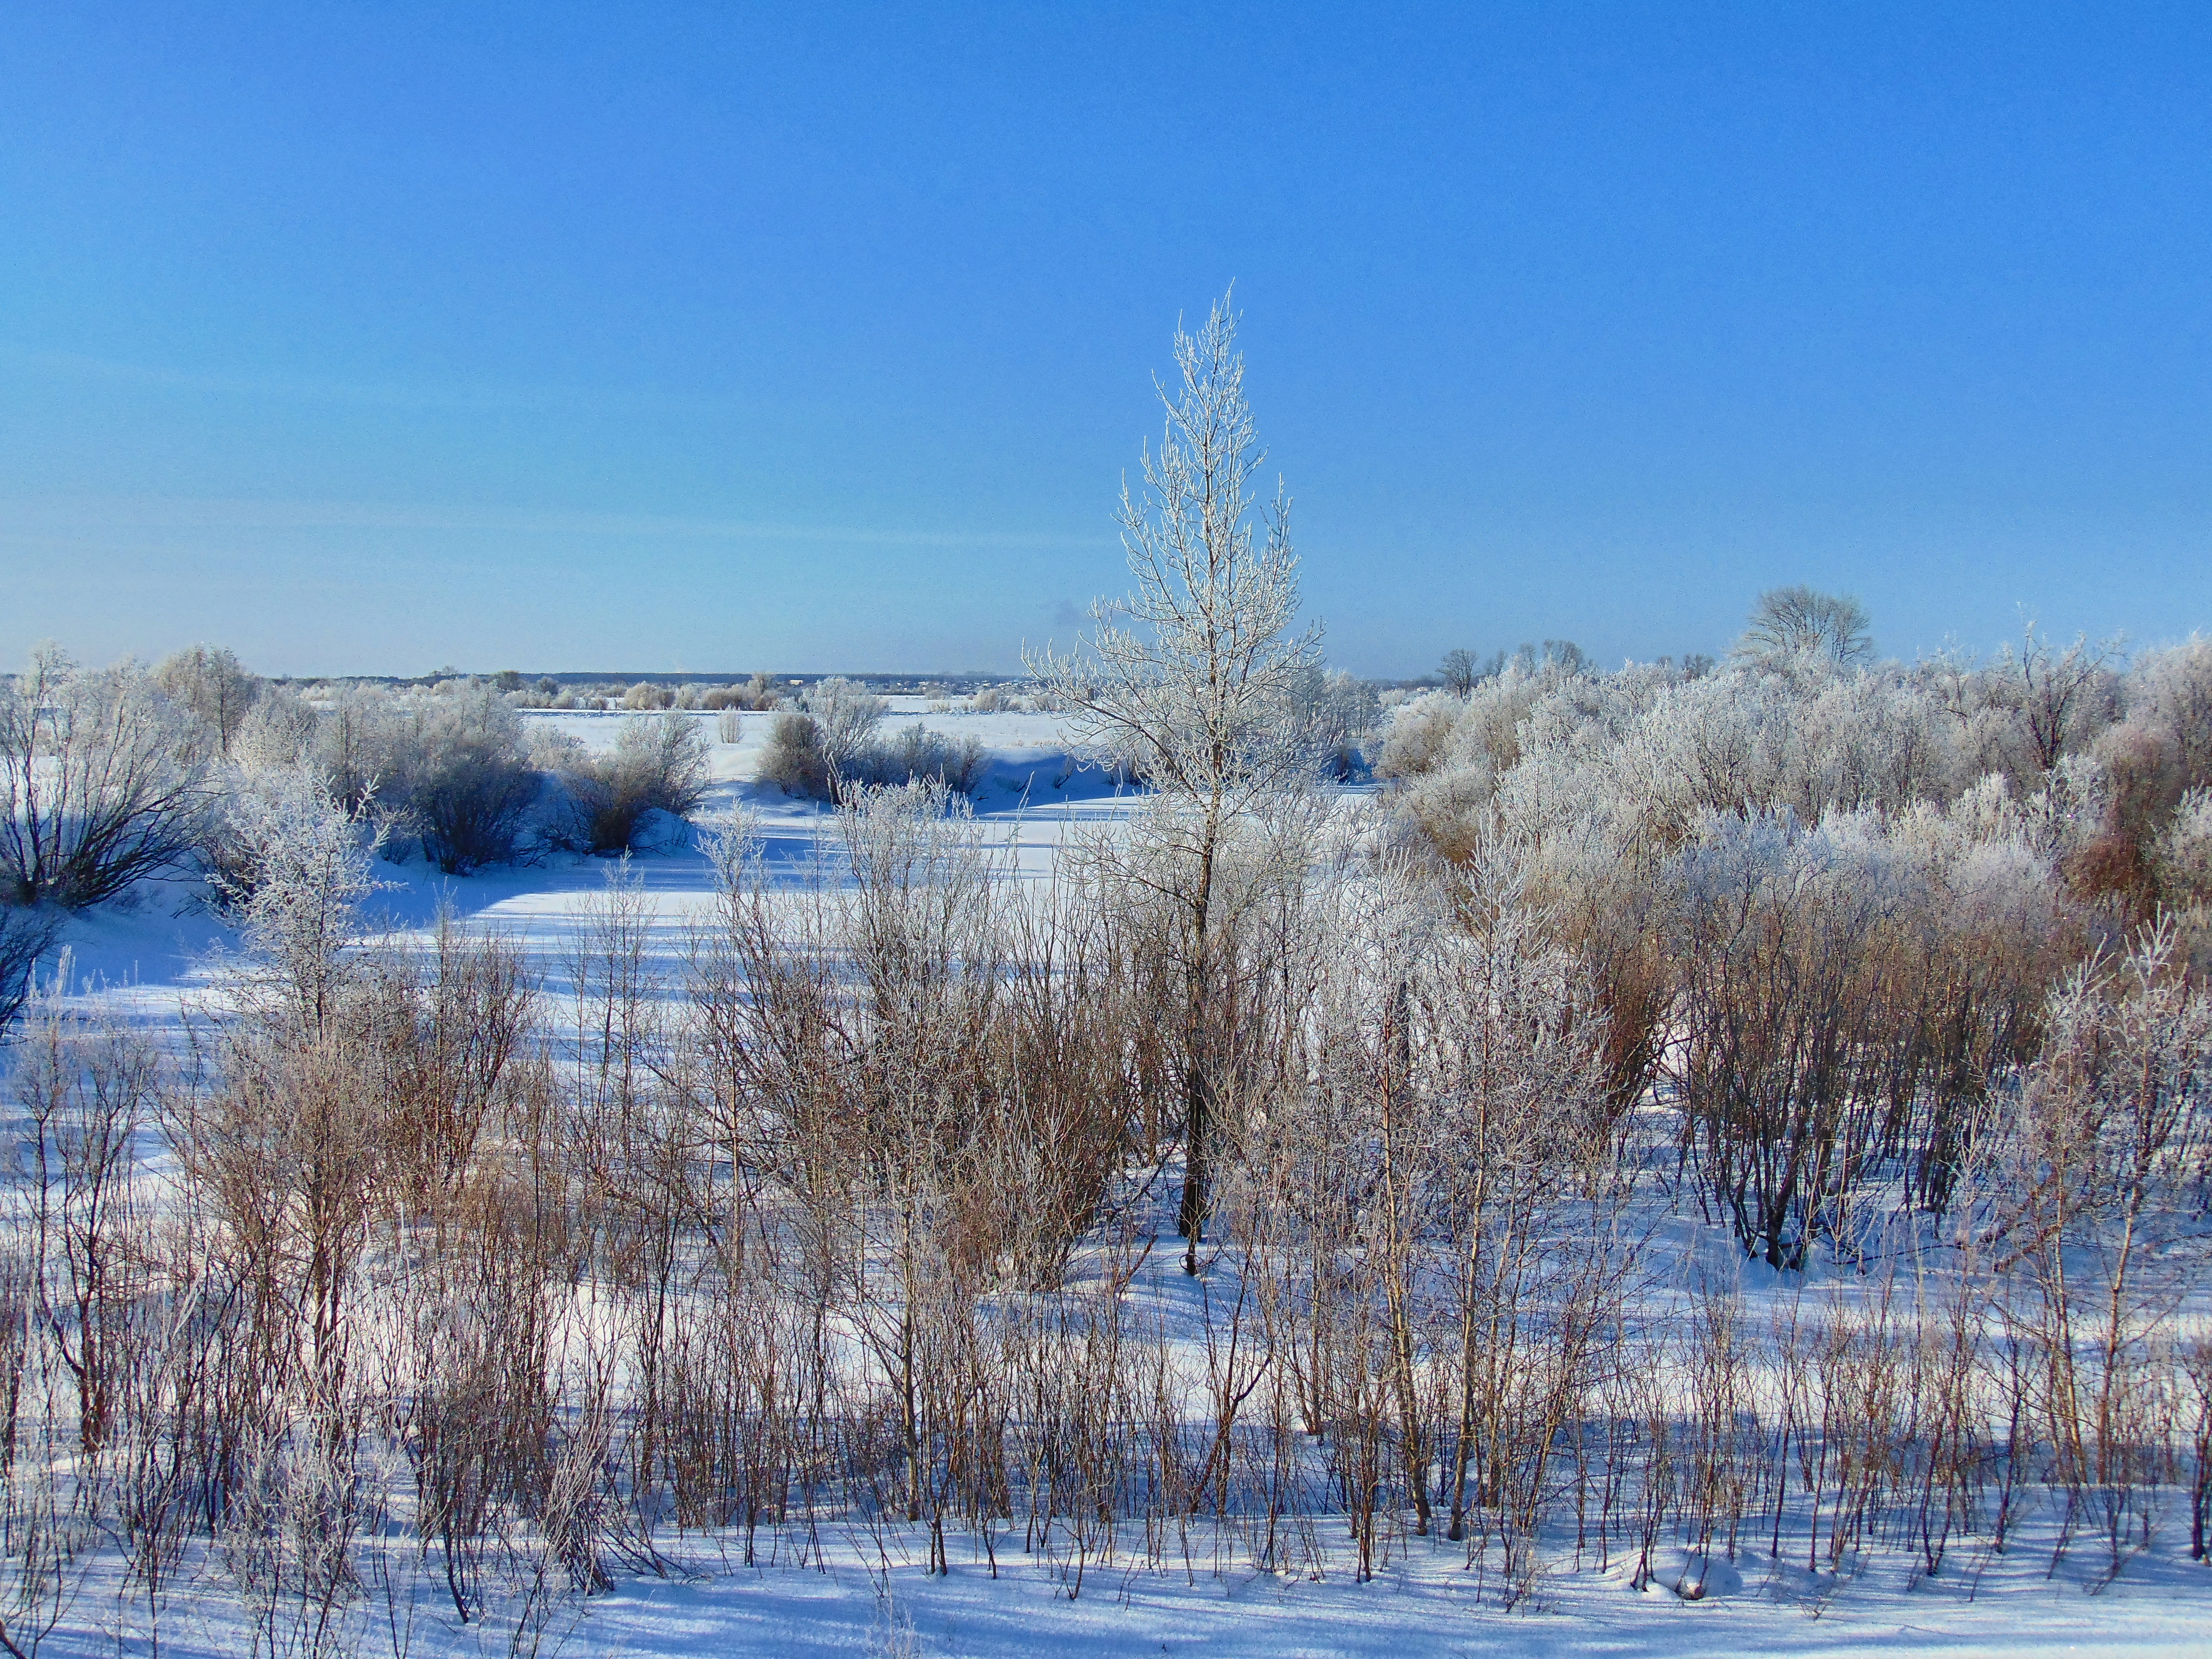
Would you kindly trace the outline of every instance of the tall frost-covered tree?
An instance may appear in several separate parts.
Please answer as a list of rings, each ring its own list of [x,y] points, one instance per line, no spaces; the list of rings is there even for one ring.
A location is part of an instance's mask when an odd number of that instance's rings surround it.
[[[1178,327],[1174,344],[1179,385],[1158,387],[1166,414],[1162,443],[1143,453],[1140,491],[1124,483],[1117,514],[1135,592],[1091,606],[1092,634],[1071,653],[1033,653],[1025,660],[1040,689],[1069,714],[1077,744],[1093,757],[1129,767],[1159,793],[1139,830],[1144,882],[1158,889],[1176,916],[1176,949],[1184,982],[1182,1070],[1186,1163],[1179,1220],[1193,1273],[1206,1206],[1206,1162],[1216,1095],[1210,1040],[1222,969],[1224,858],[1239,829],[1312,768],[1311,743],[1294,705],[1319,660],[1320,631],[1294,632],[1300,599],[1284,491],[1261,509],[1252,484],[1265,460],[1245,395],[1235,316],[1224,295],[1194,335]]]

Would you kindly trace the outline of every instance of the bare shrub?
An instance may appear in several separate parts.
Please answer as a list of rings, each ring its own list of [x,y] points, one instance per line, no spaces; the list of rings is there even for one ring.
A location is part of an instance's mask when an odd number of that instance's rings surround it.
[[[117,1396],[130,1368],[127,1340],[143,1257],[141,1199],[134,1177],[137,1133],[151,1115],[160,1085],[160,1055],[149,1042],[119,1025],[73,1014],[56,994],[45,998],[15,1063],[14,1093],[27,1125],[31,1219],[39,1258],[38,1312],[76,1390],[76,1420],[83,1450],[95,1454],[116,1428]]]
[[[207,763],[200,758],[191,717],[165,698],[143,671],[128,663],[101,672],[82,671],[57,649],[37,653],[27,672],[0,689],[0,879],[15,905],[52,903],[75,909],[113,898],[139,879],[178,866],[200,841],[209,802]]]
[[[416,735],[416,750],[402,777],[405,805],[418,832],[425,855],[448,874],[466,873],[485,865],[512,861],[538,788],[538,778],[525,756],[520,718],[486,686],[460,690],[421,719]]]
[[[0,1041],[4,1041],[12,1024],[35,988],[38,964],[58,940],[64,923],[64,915],[58,907],[27,908],[11,903],[0,903]]]
[[[1716,817],[1682,857],[1685,1040],[1675,1079],[1706,1188],[1744,1247],[1776,1267],[1798,1267],[1818,1234],[1844,1235],[1844,1208],[1873,1150],[1868,1066],[1881,1001],[1875,980],[1877,935],[1896,904],[1895,879],[1885,863],[1789,817]]]
[[[577,756],[563,772],[583,826],[585,843],[595,854],[617,853],[632,846],[645,814],[658,810],[682,818],[696,811],[705,793],[708,772],[708,739],[701,723],[685,713],[672,710],[655,719],[634,718],[623,721],[611,756]]]
[[[833,769],[821,725],[812,715],[793,710],[776,714],[760,763],[758,776],[790,795],[827,799],[832,788]]]
[[[543,1082],[536,1074],[534,985],[514,943],[496,935],[473,938],[460,932],[450,916],[441,916],[434,952],[415,975],[388,966],[383,975],[389,996],[376,1035],[384,1050],[382,1066],[391,1099],[387,1122],[394,1172],[414,1206],[425,1213],[441,1214],[460,1201],[477,1169],[480,1142],[521,1109],[521,1096]]]
[[[2031,1397],[2054,1449],[2068,1504],[2059,1549],[2081,1518],[2094,1518],[2103,1533],[2112,1573],[2148,1538],[2159,1465],[2145,1425],[2159,1337],[2186,1287],[2169,1245],[2201,1211],[2212,1178],[2212,1000],[2172,972],[2173,931],[2166,924],[2144,931],[2113,969],[2081,969],[2051,1000],[2049,1042],[2020,1097],[2001,1217],[2010,1263],[2033,1297],[2025,1314],[2037,1359]]]

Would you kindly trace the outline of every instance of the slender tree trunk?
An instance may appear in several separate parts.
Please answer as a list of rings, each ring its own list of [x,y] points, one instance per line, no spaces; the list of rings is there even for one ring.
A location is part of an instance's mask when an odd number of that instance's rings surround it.
[[[1199,880],[1192,905],[1193,943],[1186,1013],[1186,1045],[1184,1087],[1186,1162],[1178,1217],[1178,1231],[1186,1240],[1184,1267],[1188,1275],[1196,1276],[1206,1203],[1208,1139],[1212,1129],[1212,1081],[1209,1066],[1212,985],[1211,896],[1218,842],[1220,811],[1218,801],[1210,805],[1201,834]]]

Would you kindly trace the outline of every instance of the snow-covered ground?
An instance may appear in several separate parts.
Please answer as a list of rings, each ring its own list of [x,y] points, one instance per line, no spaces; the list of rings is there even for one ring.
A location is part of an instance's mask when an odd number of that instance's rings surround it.
[[[2110,1586],[2098,1588],[2091,1544],[2052,1571],[2049,1517],[2025,1526],[2003,1556],[1962,1545],[1935,1579],[1917,1577],[1907,1551],[1875,1548],[1842,1580],[1748,1549],[1704,1575],[1706,1594],[1692,1602],[1673,1593],[1686,1564],[1669,1560],[1650,1588],[1633,1590],[1624,1565],[1576,1559],[1571,1538],[1551,1540],[1532,1595],[1510,1612],[1460,1544],[1403,1538],[1374,1583],[1356,1583],[1340,1523],[1323,1520],[1322,1576],[1262,1573],[1196,1529],[1185,1562],[1151,1571],[1128,1547],[1085,1565],[1079,1589],[1065,1553],[1024,1554],[1018,1528],[1000,1541],[995,1565],[957,1537],[949,1576],[927,1575],[926,1541],[902,1530],[826,1522],[816,1534],[764,1537],[763,1566],[737,1567],[711,1535],[667,1540],[668,1572],[621,1574],[611,1594],[560,1601],[536,1651],[585,1656],[893,1654],[961,1656],[1408,1656],[1424,1654],[2016,1654],[2201,1655],[2212,1653],[2212,1571],[2186,1559],[2186,1515],[2169,1503],[2163,1530]],[[987,744],[992,768],[975,808],[987,829],[1011,842],[1021,876],[1042,876],[1073,830],[1126,815],[1132,805],[1098,775],[1072,768],[1060,722],[1048,715],[928,713],[919,699],[898,699],[886,725],[915,720]],[[217,979],[227,932],[179,888],[74,922],[68,943],[92,996],[157,1025],[171,1023]],[[554,991],[586,902],[607,880],[607,860],[565,857],[539,866],[448,880],[415,865],[389,871],[380,906],[402,936],[427,928],[444,906],[471,927],[500,930],[524,946]],[[431,1572],[416,1564],[356,1603],[346,1641],[355,1652],[424,1659],[516,1650],[513,1622],[459,1625]],[[709,813],[744,808],[757,821],[771,863],[806,860],[825,825],[822,811],[752,781],[769,718],[748,714],[740,743],[714,746]],[[673,976],[690,925],[712,901],[711,866],[699,848],[680,834],[629,862],[655,909],[654,954]],[[93,1571],[45,1652],[94,1655],[149,1650],[139,1614],[114,1598],[112,1577]],[[252,1638],[220,1590],[182,1588],[161,1619],[161,1650],[179,1656],[245,1652]],[[1162,1249],[1132,1285],[1131,1297],[1170,1320],[1186,1316],[1192,1288]],[[1682,1273],[1735,1253],[1683,1221],[1667,1243]],[[531,714],[596,748],[612,744],[622,715]],[[1792,1292],[1771,1274],[1747,1285],[1749,1312]]]
[[[1076,827],[1124,817],[1134,802],[1098,772],[1074,766],[1060,717],[1013,713],[929,713],[922,697],[893,697],[879,732],[894,738],[902,725],[917,724],[983,744],[990,761],[975,799],[976,815],[1012,848],[1014,867],[1029,878],[1049,872],[1055,849]],[[127,908],[112,906],[72,921],[67,938],[75,981],[100,988],[104,999],[150,1021],[173,1018],[184,998],[213,983],[231,933],[203,908],[198,883],[145,884]],[[501,932],[520,945],[543,972],[556,969],[588,898],[605,889],[612,860],[559,854],[537,864],[449,878],[420,861],[377,867],[386,888],[367,906],[371,917],[404,937],[428,934],[442,907],[471,927]],[[756,823],[770,866],[792,866],[809,858],[829,824],[825,808],[754,781],[774,715],[744,714],[738,743],[714,742],[708,754],[712,784],[699,819],[743,811]],[[629,860],[627,870],[652,896],[660,966],[672,972],[678,963],[687,929],[713,901],[712,866],[695,836],[678,831]],[[640,717],[616,712],[529,712],[526,725],[574,737],[591,750],[612,750],[623,721]],[[716,714],[690,715],[714,738]]]
[[[1361,1585],[1346,1572],[1318,1582],[1239,1569],[1216,1573],[1202,1558],[1188,1574],[1093,1565],[1072,1600],[1066,1572],[1001,1553],[995,1577],[981,1561],[961,1561],[944,1577],[921,1571],[921,1541],[889,1534],[828,1539],[826,1564],[733,1568],[706,1553],[664,1577],[625,1577],[611,1593],[561,1605],[537,1650],[548,1659],[757,1659],[860,1654],[934,1659],[1414,1659],[1420,1655],[1607,1656],[1611,1659],[1695,1659],[1711,1655],[1788,1656],[1791,1659],[1911,1654],[1954,1659],[2065,1654],[2129,1659],[2199,1659],[2212,1648],[2212,1613],[2199,1567],[2167,1559],[2138,1565],[2131,1581],[2092,1598],[2069,1581],[2046,1582],[2046,1558],[2024,1548],[1967,1582],[1908,1587],[1903,1572],[1870,1569],[1840,1585],[1743,1553],[1721,1588],[1692,1603],[1660,1584],[1635,1592],[1622,1572],[1561,1574],[1545,1580],[1530,1604],[1504,1613],[1480,1596],[1460,1547],[1442,1544]],[[456,1626],[427,1577],[410,1588],[398,1620],[372,1595],[356,1650],[364,1658],[447,1659],[508,1651],[512,1625]],[[249,1638],[231,1616],[182,1607],[164,1615],[161,1650],[184,1659],[245,1654]],[[88,1655],[143,1650],[125,1612],[111,1632],[76,1632],[43,1651]]]

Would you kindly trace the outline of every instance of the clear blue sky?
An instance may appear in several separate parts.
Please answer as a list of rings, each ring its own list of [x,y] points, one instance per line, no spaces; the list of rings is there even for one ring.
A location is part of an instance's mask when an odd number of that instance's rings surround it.
[[[0,77],[0,655],[51,635],[90,659],[222,641],[262,670],[1003,668],[1124,577],[1109,512],[1148,434],[1172,325],[1235,279],[1258,422],[1293,495],[1308,598],[1339,664],[1375,675],[1419,672],[1448,647],[1571,636],[1603,659],[1723,647],[1759,588],[1797,580],[1860,594],[1887,651],[1996,644],[2031,612],[2051,629],[2177,638],[2212,617],[2212,7],[1884,5],[1297,7],[318,6],[12,6]]]

